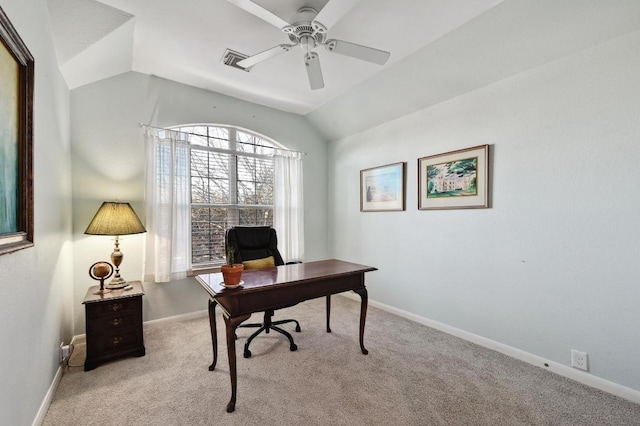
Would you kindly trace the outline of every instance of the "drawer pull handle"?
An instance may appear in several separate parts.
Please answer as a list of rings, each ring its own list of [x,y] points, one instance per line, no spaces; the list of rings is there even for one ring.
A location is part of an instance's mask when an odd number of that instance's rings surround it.
[[[110,306],[111,308],[114,312],[119,310],[122,309],[123,309],[123,307],[122,303],[115,303]]]
[[[116,337],[112,339],[111,342],[114,346],[118,346],[121,342],[122,344],[122,337]]]
[[[118,318],[115,318],[111,320],[111,324],[114,326],[118,326],[122,323],[122,319]]]

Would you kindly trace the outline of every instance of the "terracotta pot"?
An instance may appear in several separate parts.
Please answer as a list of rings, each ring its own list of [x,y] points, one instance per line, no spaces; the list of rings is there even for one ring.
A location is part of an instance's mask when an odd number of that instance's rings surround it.
[[[221,266],[221,270],[223,278],[225,285],[230,286],[234,286],[239,284],[241,280],[241,276],[244,268],[244,264],[234,264],[232,265],[225,265]]]

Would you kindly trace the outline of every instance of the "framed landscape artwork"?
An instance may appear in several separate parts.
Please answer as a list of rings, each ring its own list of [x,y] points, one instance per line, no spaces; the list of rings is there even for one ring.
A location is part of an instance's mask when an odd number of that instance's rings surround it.
[[[401,211],[405,210],[405,162],[397,163],[361,170],[360,175],[360,210],[363,212],[380,211]]]
[[[488,144],[474,147],[421,158],[418,161],[418,172],[419,186],[418,206],[419,210],[445,209],[488,208]]]
[[[33,58],[4,12],[0,7],[0,254],[12,252],[33,245],[33,158],[32,141],[34,66]]]

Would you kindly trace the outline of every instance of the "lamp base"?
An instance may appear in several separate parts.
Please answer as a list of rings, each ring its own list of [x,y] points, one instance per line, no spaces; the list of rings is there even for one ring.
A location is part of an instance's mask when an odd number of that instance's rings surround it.
[[[105,285],[106,288],[111,289],[119,289],[123,288],[127,286],[127,282],[121,277],[119,275],[115,277],[109,282],[109,283]]]

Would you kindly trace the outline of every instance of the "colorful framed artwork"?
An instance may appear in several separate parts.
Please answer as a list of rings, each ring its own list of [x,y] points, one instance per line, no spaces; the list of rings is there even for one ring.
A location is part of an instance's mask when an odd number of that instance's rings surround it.
[[[401,211],[405,210],[405,162],[391,164],[367,169],[360,171],[360,209],[362,212],[383,211]]]
[[[33,106],[34,60],[3,10],[0,7],[0,255],[33,246],[33,131]]]
[[[489,155],[488,144],[426,157],[418,158],[418,175],[419,185],[418,206],[419,210],[484,208],[488,208],[488,159]]]

